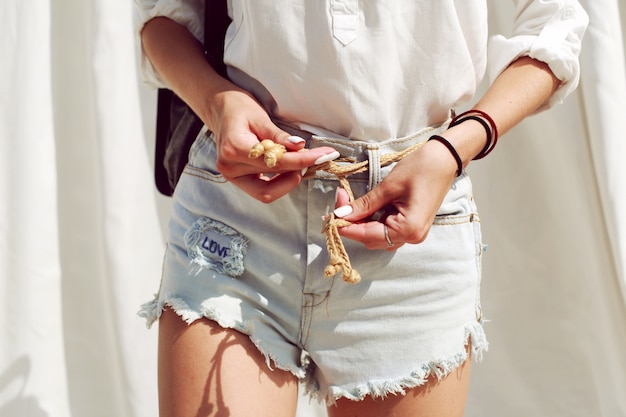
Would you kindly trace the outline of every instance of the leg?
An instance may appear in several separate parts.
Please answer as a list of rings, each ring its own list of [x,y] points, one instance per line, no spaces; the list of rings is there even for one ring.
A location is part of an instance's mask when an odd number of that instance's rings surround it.
[[[424,385],[407,391],[406,395],[390,395],[383,399],[375,399],[368,397],[361,401],[353,401],[343,398],[337,401],[336,406],[332,406],[328,409],[330,417],[378,417],[382,416],[393,417],[405,416],[418,417],[462,417],[467,397],[471,362],[468,358],[465,363],[439,382],[436,378],[430,380]]]
[[[271,371],[266,365],[264,357],[246,336],[236,331],[222,328],[210,320],[202,319],[188,325],[170,309],[166,309],[160,317],[158,366],[159,370],[159,405],[161,417],[227,417],[248,416],[294,417],[296,408],[297,396],[297,379],[289,372],[278,370]]]

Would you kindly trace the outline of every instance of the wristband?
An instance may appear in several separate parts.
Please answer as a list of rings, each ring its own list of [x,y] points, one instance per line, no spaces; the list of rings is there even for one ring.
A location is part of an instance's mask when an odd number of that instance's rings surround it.
[[[446,139],[441,136],[437,135],[432,135],[427,141],[435,140],[443,144],[450,152],[454,158],[457,164],[457,170],[456,175],[457,177],[461,175],[463,169],[462,165],[462,161],[458,153],[452,144]]]
[[[476,109],[471,109],[453,118],[449,126],[449,128],[468,120],[474,120],[480,123],[486,131],[487,136],[487,140],[486,144],[483,148],[473,159],[474,160],[482,159],[483,158],[493,151],[497,143],[499,137],[497,127],[493,119],[484,111]]]

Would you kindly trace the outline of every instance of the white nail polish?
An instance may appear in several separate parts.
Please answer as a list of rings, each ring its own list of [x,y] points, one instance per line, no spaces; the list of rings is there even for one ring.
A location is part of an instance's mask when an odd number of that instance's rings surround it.
[[[314,165],[317,165],[337,159],[340,155],[338,151],[334,151],[334,152],[324,155],[318,158],[314,163]]]
[[[291,143],[294,144],[298,144],[306,141],[302,138],[297,136],[290,136],[286,139]]]
[[[353,212],[353,208],[349,205],[345,205],[334,210],[333,214],[334,213],[336,217],[341,218],[345,217]]]
[[[302,169],[301,174],[303,176],[307,173],[308,169],[308,167],[306,167]]]

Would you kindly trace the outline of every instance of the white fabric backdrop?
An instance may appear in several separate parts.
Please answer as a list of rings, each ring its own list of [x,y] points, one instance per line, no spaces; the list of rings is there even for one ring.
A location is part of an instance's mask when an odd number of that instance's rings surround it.
[[[149,299],[158,284],[163,246],[162,230],[169,206],[168,200],[155,194],[150,166],[154,119],[154,92],[140,85],[131,21],[130,0],[1,0],[0,9],[0,295],[0,417],[156,417],[156,330],[146,331],[143,322],[134,316],[139,304]],[[626,204],[626,137],[621,126],[626,102],[626,75],[622,29],[626,16],[623,0],[584,0],[591,19],[582,58],[583,74],[581,88],[562,105],[528,120],[506,136],[491,157],[471,166],[488,248],[485,258],[483,297],[491,346],[482,364],[475,365],[467,416],[626,416],[626,220],[621,215]],[[495,26],[507,27],[509,2],[493,1]],[[321,414],[318,408],[303,405],[299,415]]]

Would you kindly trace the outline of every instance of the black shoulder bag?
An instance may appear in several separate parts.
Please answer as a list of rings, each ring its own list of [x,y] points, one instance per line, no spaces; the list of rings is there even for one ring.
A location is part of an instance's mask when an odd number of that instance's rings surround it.
[[[197,115],[177,96],[169,89],[159,89],[157,100],[157,111],[155,157],[155,181],[158,191],[167,196],[171,196],[187,162],[190,148],[204,124]],[[213,68],[221,75],[226,77],[226,68],[223,61],[225,31],[230,23],[227,11],[226,0],[205,0],[205,26],[204,47],[206,58]]]

